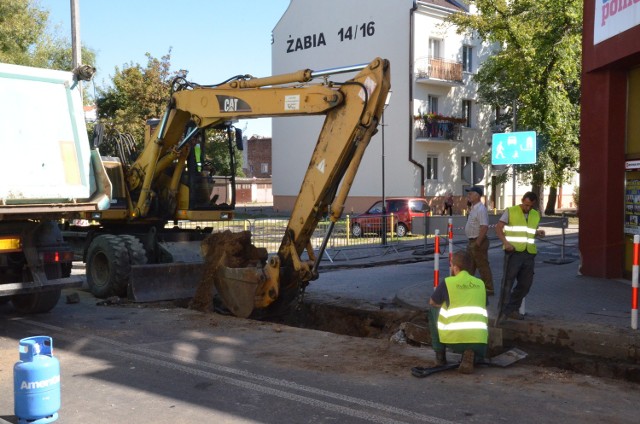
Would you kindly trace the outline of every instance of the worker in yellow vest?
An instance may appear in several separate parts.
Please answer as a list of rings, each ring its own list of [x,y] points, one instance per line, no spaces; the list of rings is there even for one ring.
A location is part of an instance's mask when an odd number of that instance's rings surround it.
[[[498,323],[504,319],[511,319],[521,320],[525,317],[518,312],[523,300],[529,292],[533,282],[535,258],[537,251],[535,242],[536,237],[545,237],[545,231],[538,229],[540,214],[534,207],[538,199],[537,195],[532,192],[526,192],[523,197],[520,204],[506,209],[496,226],[496,234],[502,242],[505,255],[504,262],[504,268],[499,308],[500,313],[497,319]],[[513,285],[517,279],[517,285]]]
[[[468,273],[471,259],[466,251],[458,251],[453,254],[451,264],[453,275],[445,278],[444,284],[439,284],[430,299],[429,324],[433,348],[436,354],[436,365],[446,365],[446,347],[457,353],[462,353],[462,359],[457,371],[467,374],[473,373],[475,363],[485,357],[488,338],[488,315],[486,307],[486,294],[484,282]]]

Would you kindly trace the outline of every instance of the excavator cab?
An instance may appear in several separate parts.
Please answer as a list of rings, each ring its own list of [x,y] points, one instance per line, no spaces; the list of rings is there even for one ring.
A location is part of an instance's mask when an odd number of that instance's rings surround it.
[[[187,165],[182,177],[181,189],[184,187],[188,188],[188,204],[183,208],[180,200],[178,209],[185,209],[192,211],[219,210],[234,210],[236,201],[236,187],[235,183],[236,169],[235,153],[239,146],[242,147],[242,132],[234,127],[226,125],[221,128],[205,129],[195,132],[190,142],[190,149],[187,159]]]

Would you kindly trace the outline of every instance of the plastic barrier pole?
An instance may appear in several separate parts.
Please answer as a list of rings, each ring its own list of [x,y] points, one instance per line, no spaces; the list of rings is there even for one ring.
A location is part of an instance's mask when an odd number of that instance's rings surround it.
[[[632,329],[637,330],[638,326],[638,287],[639,261],[640,239],[640,235],[634,235],[634,253],[633,257],[632,278],[632,300],[631,321],[631,325]]]
[[[439,241],[439,230],[435,228],[435,238],[434,261],[434,282],[433,284],[434,288],[437,288],[439,283],[439,262],[440,258]]]

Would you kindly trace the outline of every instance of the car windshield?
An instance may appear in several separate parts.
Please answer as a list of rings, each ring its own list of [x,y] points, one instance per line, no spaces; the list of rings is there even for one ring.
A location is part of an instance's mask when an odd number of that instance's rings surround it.
[[[426,210],[427,210],[427,205],[426,201],[411,201],[410,204],[410,208],[412,212],[422,212]]]
[[[382,202],[380,201],[376,203],[368,210],[369,215],[370,214],[378,214],[382,213],[383,208],[382,206]]]

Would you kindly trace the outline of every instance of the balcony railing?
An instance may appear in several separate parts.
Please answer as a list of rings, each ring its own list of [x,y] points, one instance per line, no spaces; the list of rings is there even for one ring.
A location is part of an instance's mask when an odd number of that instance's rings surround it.
[[[463,81],[462,63],[439,58],[421,58],[416,61],[416,77],[419,79],[435,79],[462,83]]]
[[[432,120],[428,122],[422,121],[417,121],[414,129],[415,133],[416,139],[432,139],[437,140],[458,141],[462,141],[462,124],[458,123],[443,121]]]

